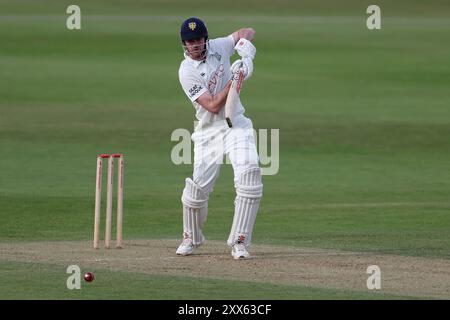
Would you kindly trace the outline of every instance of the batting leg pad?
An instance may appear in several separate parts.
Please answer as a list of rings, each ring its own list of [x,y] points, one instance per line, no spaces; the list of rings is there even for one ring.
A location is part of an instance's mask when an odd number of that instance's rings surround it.
[[[200,245],[204,240],[202,232],[202,228],[207,216],[207,209],[208,195],[191,179],[187,177],[185,187],[181,198],[183,205],[183,227],[184,237],[188,237],[192,239],[194,245]]]
[[[246,247],[250,247],[253,229],[260,202],[262,196],[263,186],[261,176],[261,169],[257,167],[244,170],[236,186],[235,212],[231,231],[227,242],[229,246],[233,246],[237,242],[244,243]]]

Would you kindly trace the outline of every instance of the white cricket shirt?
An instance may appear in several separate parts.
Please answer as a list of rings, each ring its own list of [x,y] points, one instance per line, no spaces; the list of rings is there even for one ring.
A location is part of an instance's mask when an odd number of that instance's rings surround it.
[[[230,58],[233,54],[235,44],[233,36],[229,36],[210,40],[206,59],[203,61],[194,60],[185,54],[185,59],[181,62],[179,70],[179,80],[185,93],[193,104],[196,111],[196,117],[199,121],[197,128],[209,123],[216,121],[225,121],[224,108],[220,110],[219,114],[214,114],[205,109],[196,101],[204,92],[209,92],[212,96],[223,90],[227,82],[231,79],[230,64]],[[235,110],[235,116],[242,114],[246,111],[239,100],[238,104]]]

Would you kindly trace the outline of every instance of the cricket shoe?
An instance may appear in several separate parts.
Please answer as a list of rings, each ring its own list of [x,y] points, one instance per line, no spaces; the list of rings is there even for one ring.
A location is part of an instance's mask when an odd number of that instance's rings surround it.
[[[192,239],[186,236],[184,238],[182,242],[178,248],[176,252],[177,255],[181,255],[184,256],[192,254],[192,253],[196,247],[197,248],[203,244],[204,244],[205,240],[205,238],[202,234],[202,240],[200,244],[194,245]]]
[[[239,239],[232,247],[231,255],[232,255],[234,259],[238,260],[239,259],[246,259],[250,257],[250,255],[243,241],[239,241]]]

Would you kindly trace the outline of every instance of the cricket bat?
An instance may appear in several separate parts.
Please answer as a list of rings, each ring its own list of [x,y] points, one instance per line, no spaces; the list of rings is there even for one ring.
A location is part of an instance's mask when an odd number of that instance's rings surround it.
[[[227,124],[231,128],[233,125],[233,118],[236,106],[237,105],[243,80],[244,77],[243,72],[240,68],[239,71],[235,72],[232,77],[232,82],[227,98],[225,105],[225,116]]]

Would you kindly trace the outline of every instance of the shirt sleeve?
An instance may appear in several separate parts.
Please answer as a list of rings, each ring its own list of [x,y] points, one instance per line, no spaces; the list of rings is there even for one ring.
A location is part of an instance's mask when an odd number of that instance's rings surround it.
[[[197,99],[204,93],[208,91],[205,81],[201,77],[194,74],[186,71],[180,70],[179,75],[179,80],[181,84],[183,90],[190,100],[193,102]]]
[[[234,54],[234,50],[235,44],[234,38],[232,34],[228,35],[230,36],[215,39],[217,44],[230,56],[231,56]]]

